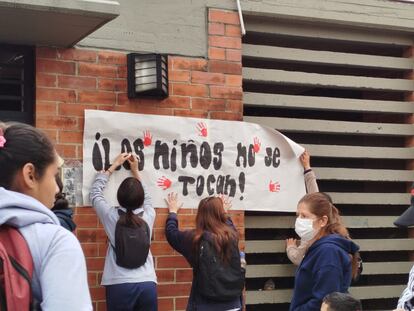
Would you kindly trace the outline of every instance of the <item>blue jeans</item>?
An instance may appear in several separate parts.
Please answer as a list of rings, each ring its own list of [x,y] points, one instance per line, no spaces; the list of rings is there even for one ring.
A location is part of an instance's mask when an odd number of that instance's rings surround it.
[[[106,285],[106,297],[107,311],[157,311],[157,294],[156,283],[152,282],[142,282],[138,283],[127,283],[110,285]]]

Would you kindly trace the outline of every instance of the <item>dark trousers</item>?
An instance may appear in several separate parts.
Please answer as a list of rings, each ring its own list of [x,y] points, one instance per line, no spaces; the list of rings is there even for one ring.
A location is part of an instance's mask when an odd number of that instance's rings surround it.
[[[139,283],[128,283],[109,285],[105,286],[106,290],[106,297],[107,311],[157,311],[157,294],[156,283],[152,282],[141,282]]]

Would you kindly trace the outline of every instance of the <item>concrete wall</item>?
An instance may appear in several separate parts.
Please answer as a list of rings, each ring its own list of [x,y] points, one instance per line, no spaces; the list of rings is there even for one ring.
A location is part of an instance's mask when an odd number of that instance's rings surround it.
[[[80,42],[78,46],[113,49],[141,52],[156,52],[189,56],[207,57],[207,7],[236,10],[236,0],[118,0],[121,5],[120,16]],[[386,30],[395,30],[410,33],[414,32],[414,3],[409,3],[390,0],[306,0],[242,0],[241,3],[244,14],[249,15],[267,16],[273,18],[315,22],[316,21],[339,25],[358,26],[377,29],[382,32]]]

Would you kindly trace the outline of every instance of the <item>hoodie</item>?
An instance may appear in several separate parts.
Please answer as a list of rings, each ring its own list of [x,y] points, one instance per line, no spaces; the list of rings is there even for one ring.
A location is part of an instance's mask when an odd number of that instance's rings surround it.
[[[153,258],[150,250],[145,264],[135,269],[129,269],[121,267],[116,264],[116,255],[113,247],[108,247],[106,255],[104,268],[101,285],[110,285],[128,283],[153,282],[157,282]],[[102,173],[97,173],[96,177],[91,189],[90,198],[93,207],[96,211],[99,218],[103,225],[111,245],[115,245],[115,232],[116,224],[119,218],[118,209],[119,208],[125,212],[127,210],[121,207],[111,207],[107,202],[103,193],[109,178],[108,174]],[[137,214],[143,213],[142,219],[149,225],[151,237],[156,214],[152,205],[151,198],[144,184],[142,183],[144,190],[144,198],[143,207],[135,209],[132,213]]]
[[[52,211],[57,217],[60,223],[60,225],[71,232],[72,232],[76,229],[76,225],[74,221],[73,220],[73,210],[70,208],[67,208],[63,209],[52,209]]]
[[[92,305],[88,285],[85,259],[79,243],[75,236],[60,226],[59,221],[52,211],[35,199],[21,193],[10,191],[0,187],[0,224],[6,224],[16,227],[23,235],[30,249],[34,265],[32,284],[33,295],[36,300],[40,302],[42,311],[57,310],[61,311],[78,310],[92,310]]]
[[[324,297],[333,292],[339,292],[346,293],[351,283],[352,277],[352,264],[350,256],[357,252],[359,248],[353,241],[336,234],[331,234],[318,240],[311,245],[296,272],[293,296],[290,307],[290,311],[319,311]]]

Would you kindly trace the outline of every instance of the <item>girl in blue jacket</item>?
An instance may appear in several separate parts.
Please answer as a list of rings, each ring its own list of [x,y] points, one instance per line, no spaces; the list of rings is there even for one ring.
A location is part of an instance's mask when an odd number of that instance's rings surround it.
[[[337,209],[329,200],[327,196],[321,193],[306,194],[299,202],[297,210],[297,217],[295,225],[295,232],[303,239],[309,240],[309,248],[295,275],[295,283],[292,301],[291,300],[290,311],[319,311],[324,297],[333,292],[339,292],[346,293],[351,283],[352,278],[357,275],[358,263],[358,257],[357,253],[360,248],[350,239],[349,234],[342,222]]]
[[[194,256],[201,239],[207,232],[214,242],[217,249],[221,250],[221,255],[229,260],[229,258],[232,254],[230,249],[233,243],[238,244],[238,233],[226,211],[230,208],[230,204],[227,200],[217,197],[208,197],[200,201],[198,208],[196,219],[196,230],[179,231],[178,226],[177,212],[181,207],[177,200],[177,194],[171,193],[166,200],[169,210],[169,214],[166,224],[166,236],[169,243],[174,249],[184,256],[191,266],[194,268],[196,264],[196,256]],[[231,300],[220,302],[205,298],[198,290],[193,277],[193,280],[190,295],[186,311],[236,311],[241,310],[241,298],[237,297]]]

